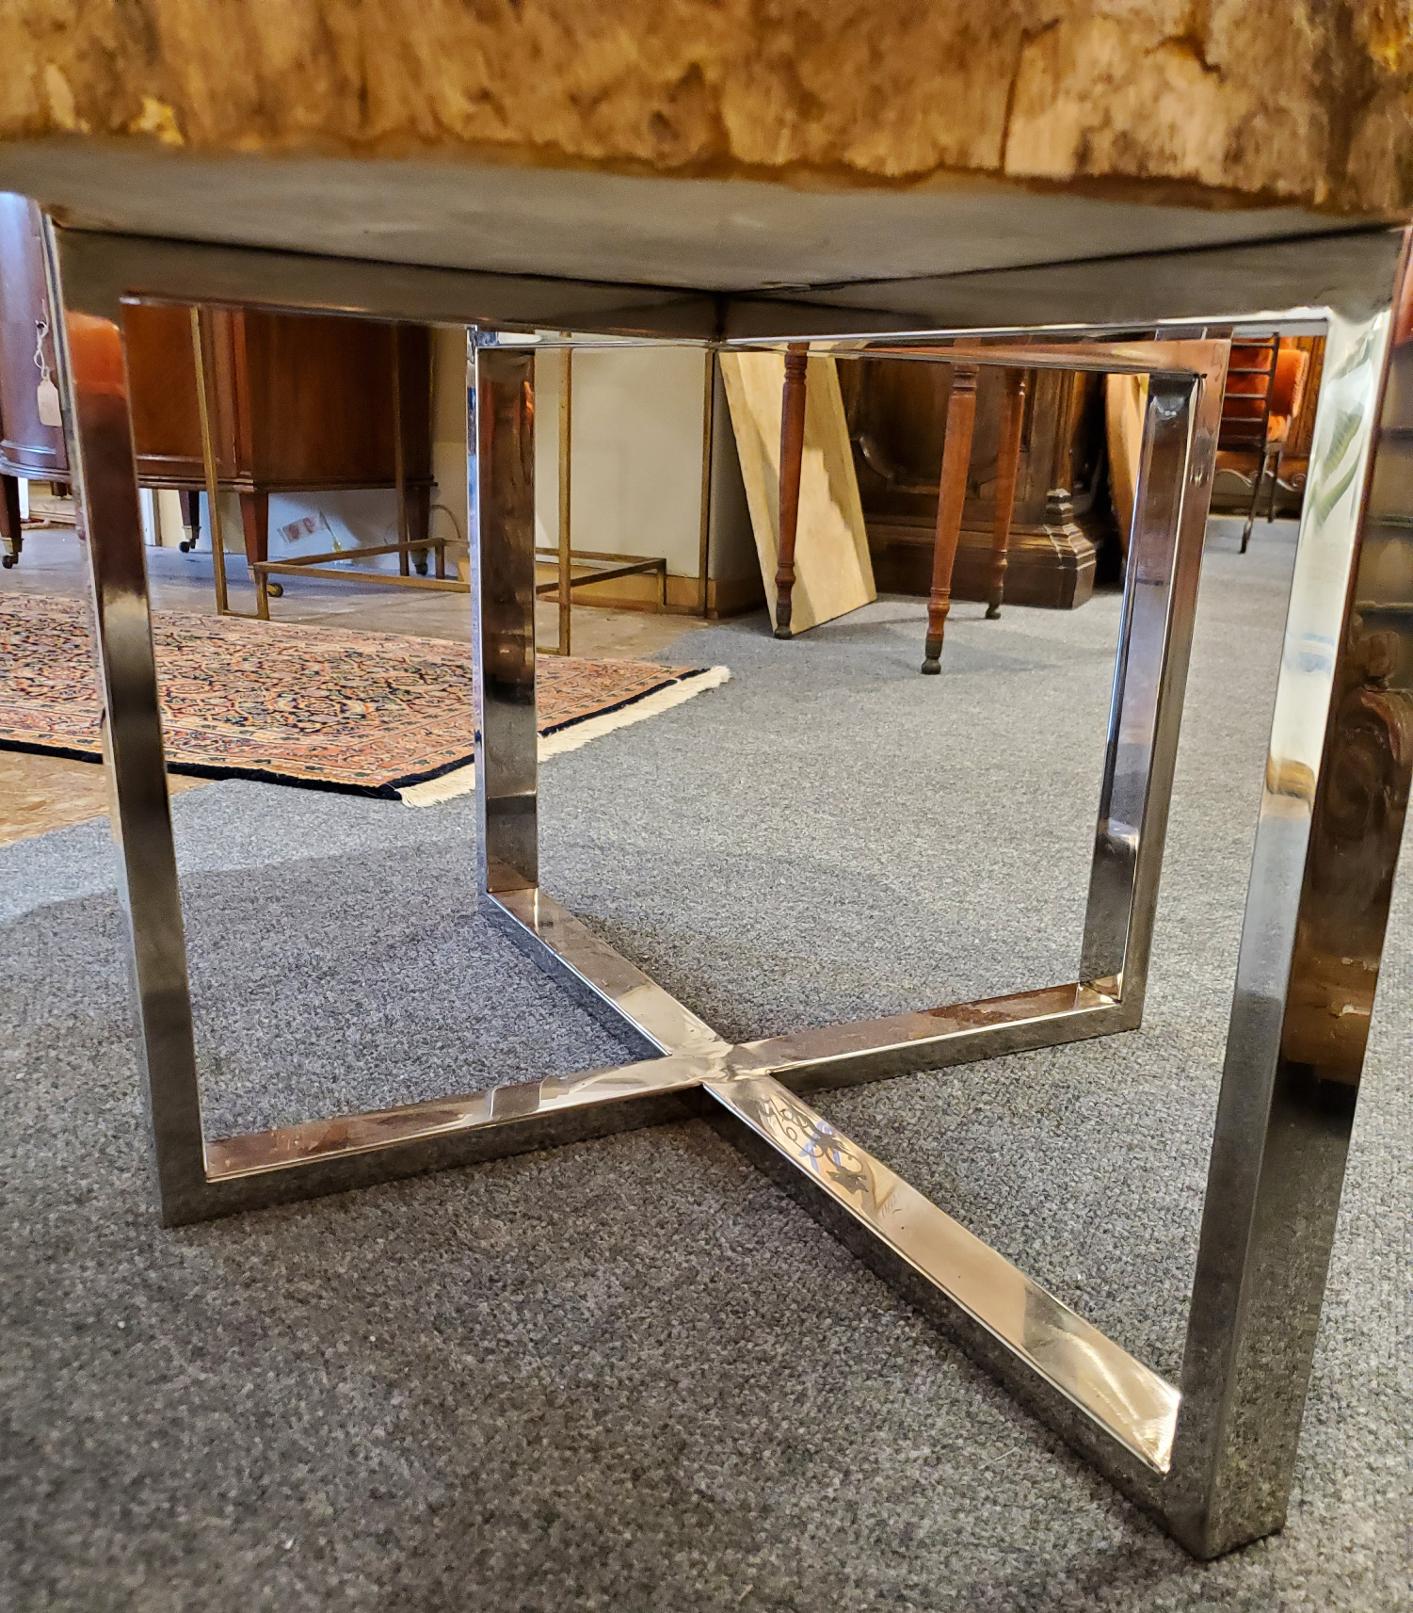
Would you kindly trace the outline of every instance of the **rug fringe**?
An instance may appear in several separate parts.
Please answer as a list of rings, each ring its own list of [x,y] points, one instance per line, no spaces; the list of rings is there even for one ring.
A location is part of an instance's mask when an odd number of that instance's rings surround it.
[[[625,728],[682,704],[703,692],[720,686],[732,677],[729,668],[717,665],[694,676],[677,681],[616,711],[584,720],[540,739],[538,753],[540,761],[575,750],[606,734]],[[398,792],[403,803],[416,808],[435,805],[474,791],[476,770],[473,762],[433,779],[406,787]]]
[[[418,807],[431,806],[471,792],[475,784],[475,764],[472,762],[432,779],[402,788],[398,792],[400,800],[406,805]]]
[[[616,711],[589,718],[540,739],[539,754],[541,759],[575,750],[608,733],[627,727],[684,703],[700,693],[723,685],[732,676],[728,667],[717,666],[676,682]]]

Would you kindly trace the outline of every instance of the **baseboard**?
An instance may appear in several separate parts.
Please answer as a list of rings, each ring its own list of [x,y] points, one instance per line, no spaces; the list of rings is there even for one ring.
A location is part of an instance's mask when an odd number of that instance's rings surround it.
[[[700,583],[695,577],[669,575],[666,580],[666,607],[660,601],[658,579],[649,573],[616,578],[601,583],[581,582],[574,590],[575,605],[608,607],[620,610],[687,615],[702,615]],[[710,579],[707,588],[706,615],[711,619],[725,618],[764,606],[765,593],[758,573],[746,577]],[[557,573],[553,565],[536,564],[537,583],[553,582]],[[541,603],[557,601],[556,593],[541,594]]]

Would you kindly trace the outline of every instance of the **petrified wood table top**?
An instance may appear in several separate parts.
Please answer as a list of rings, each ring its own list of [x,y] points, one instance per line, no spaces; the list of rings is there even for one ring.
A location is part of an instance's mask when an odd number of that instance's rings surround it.
[[[0,179],[83,225],[395,260],[726,289],[929,274],[1314,232],[1413,213],[1413,9],[1407,0],[1333,6],[1322,0],[1026,0],[762,4],[762,0],[525,0],[520,5],[290,0],[275,8],[186,0],[12,0],[0,10]]]

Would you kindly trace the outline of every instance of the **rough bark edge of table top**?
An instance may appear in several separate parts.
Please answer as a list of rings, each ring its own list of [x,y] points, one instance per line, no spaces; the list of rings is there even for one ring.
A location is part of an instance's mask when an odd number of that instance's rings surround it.
[[[1205,5],[1107,0],[999,0],[992,6],[898,8],[869,0],[776,4],[765,21],[759,0],[620,0],[601,12],[577,0],[532,0],[483,12],[406,0],[346,12],[316,0],[292,0],[265,15],[231,0],[19,0],[0,14],[0,139],[111,135],[196,151],[420,157],[688,177],[767,179],[807,188],[945,186],[961,176],[1080,187],[1096,195],[1214,207],[1290,202],[1334,213],[1395,217],[1413,212],[1413,4],[1408,0],[1209,0]]]

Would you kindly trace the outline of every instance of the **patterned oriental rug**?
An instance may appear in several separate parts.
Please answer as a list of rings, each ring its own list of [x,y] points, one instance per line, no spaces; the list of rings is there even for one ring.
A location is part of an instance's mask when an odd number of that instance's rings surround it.
[[[168,765],[171,772],[302,785],[427,804],[469,791],[475,779],[470,647],[441,640],[179,613],[153,615]],[[0,747],[101,760],[100,712],[88,603],[65,598],[0,594]],[[727,668],[679,669],[649,663],[546,656],[536,662],[542,756],[573,748],[604,733],[650,717],[728,679]]]

